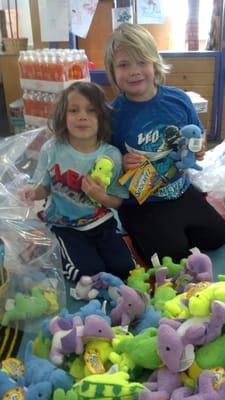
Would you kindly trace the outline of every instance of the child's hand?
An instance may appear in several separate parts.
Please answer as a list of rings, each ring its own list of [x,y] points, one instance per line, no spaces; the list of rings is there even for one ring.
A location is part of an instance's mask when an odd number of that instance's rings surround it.
[[[33,207],[35,202],[36,194],[35,190],[32,186],[28,185],[26,185],[17,192],[17,194],[20,200],[26,203],[29,207]]]
[[[140,154],[136,152],[127,152],[123,157],[123,167],[125,172],[129,170],[134,169],[140,167],[140,166],[143,162],[143,156]]]
[[[196,153],[196,159],[199,161],[203,160],[204,158],[205,153],[206,149],[206,134],[204,133],[202,137],[202,144],[201,149],[200,151]]]
[[[93,198],[95,200],[100,202],[101,201],[101,197],[104,193],[105,195],[105,187],[100,178],[94,178],[88,175],[83,177],[81,187],[82,191],[89,197]]]

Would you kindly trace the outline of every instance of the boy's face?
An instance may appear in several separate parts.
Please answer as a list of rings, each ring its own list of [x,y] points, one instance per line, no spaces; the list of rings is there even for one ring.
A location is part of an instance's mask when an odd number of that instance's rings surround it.
[[[114,72],[117,85],[121,92],[124,92],[130,100],[138,101],[142,101],[150,99],[155,95],[157,90],[154,82],[155,78],[154,69],[153,63],[142,60],[136,62],[126,51],[121,49],[117,51],[115,56],[114,63]]]
[[[76,91],[71,91],[68,96],[68,103],[66,119],[67,126],[68,132],[68,138],[71,145],[78,145],[82,143],[86,143],[88,145],[96,144],[97,140],[98,124],[98,120],[95,108],[86,97]]]

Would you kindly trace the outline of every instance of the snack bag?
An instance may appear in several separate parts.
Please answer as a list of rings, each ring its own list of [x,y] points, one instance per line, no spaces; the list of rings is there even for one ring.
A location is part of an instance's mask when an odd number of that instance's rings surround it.
[[[120,184],[125,186],[129,191],[137,200],[139,204],[143,204],[146,199],[153,194],[162,186],[166,183],[158,173],[155,168],[149,160],[143,155],[143,162],[140,167],[136,168],[137,169],[127,171],[119,180]]]

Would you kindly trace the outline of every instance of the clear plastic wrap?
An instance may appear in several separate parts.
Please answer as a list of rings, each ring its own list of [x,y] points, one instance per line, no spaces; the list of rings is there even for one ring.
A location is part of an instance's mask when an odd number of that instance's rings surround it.
[[[27,183],[28,183],[34,172],[37,165],[38,155],[41,147],[50,137],[49,131],[45,128],[41,128],[29,131],[5,138],[0,141],[0,219],[25,219],[30,215],[31,211],[27,205],[20,201],[17,194],[19,189]]]
[[[212,197],[219,199],[225,199],[225,140],[219,144],[212,149],[206,152],[204,160],[197,163],[203,168],[202,171],[197,171],[192,169],[188,170],[188,175],[192,184],[201,190],[201,191],[206,192]]]
[[[7,271],[10,277],[7,289],[4,294],[5,300],[4,311],[2,317],[2,326],[15,326],[18,322],[21,329],[28,330],[37,330],[42,320],[50,315],[57,314],[61,308],[65,307],[65,287],[61,264],[61,260],[58,242],[56,238],[42,222],[36,219],[32,219],[23,221],[17,220],[4,220],[0,221],[0,236],[4,243],[5,248],[4,267]]]
[[[38,156],[41,146],[50,137],[46,129],[41,128],[3,139],[0,143],[0,236],[1,242],[4,247],[4,254],[2,253],[0,268],[1,276],[6,272],[8,279],[1,296],[0,322],[4,326],[19,326],[20,329],[37,332],[44,318],[58,313],[60,309],[66,305],[66,297],[65,286],[62,269],[60,251],[58,241],[45,224],[33,216],[34,212],[18,198],[18,190],[30,181],[37,165]]]

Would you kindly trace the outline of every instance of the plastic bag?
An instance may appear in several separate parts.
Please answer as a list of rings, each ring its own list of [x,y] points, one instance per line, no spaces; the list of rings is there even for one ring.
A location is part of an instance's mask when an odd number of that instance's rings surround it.
[[[225,199],[225,140],[211,150],[207,151],[203,160],[197,163],[204,169],[202,171],[198,171],[191,169],[187,172],[190,179],[191,183],[202,191],[209,193],[212,197],[220,199]]]
[[[41,146],[50,136],[48,131],[44,127],[3,139],[0,143],[0,237],[4,246],[4,263],[3,259],[0,266],[2,274],[6,271],[8,277],[7,286],[1,296],[1,312],[0,319],[3,326],[16,326],[26,331],[38,332],[43,320],[50,315],[57,314],[61,308],[65,307],[66,301],[66,294],[61,262],[60,250],[58,241],[45,224],[37,219],[31,219],[32,210],[25,204],[20,201],[17,193],[20,187],[29,182],[33,175],[36,167]]]
[[[38,156],[42,145],[50,138],[50,132],[45,128],[41,128],[29,131],[5,138],[0,143],[0,220],[9,218],[20,219],[24,219],[28,217],[31,211],[28,206],[19,200],[17,193],[20,187],[21,187],[28,183],[33,175],[37,165]]]
[[[18,324],[21,330],[29,331],[38,330],[42,321],[50,315],[57,314],[61,308],[65,307],[66,302],[65,285],[62,270],[59,245],[57,239],[41,221],[33,219],[24,221],[14,220],[4,220],[0,221],[0,236],[4,243],[5,248],[4,267],[8,272],[10,277],[7,290],[5,293],[5,299],[4,312],[2,316],[2,326],[14,326]]]

